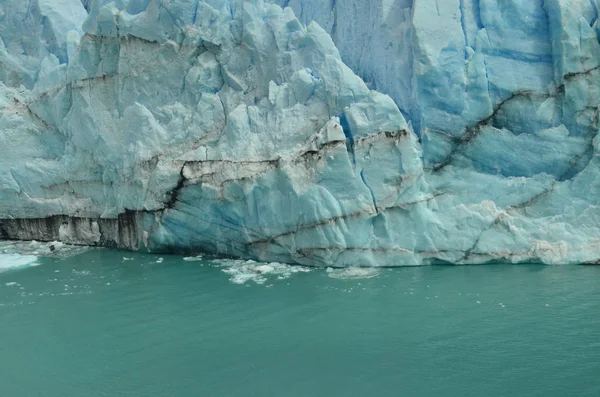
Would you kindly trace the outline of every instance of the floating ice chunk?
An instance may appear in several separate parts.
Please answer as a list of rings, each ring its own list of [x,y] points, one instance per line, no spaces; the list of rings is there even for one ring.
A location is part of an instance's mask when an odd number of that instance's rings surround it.
[[[258,265],[260,266],[256,266],[254,270],[258,273],[261,274],[266,274],[274,271],[275,269],[275,268],[269,265]]]
[[[8,254],[0,254],[0,273],[8,270],[40,265],[37,261],[39,257],[32,255]]]
[[[196,256],[184,257],[183,260],[186,261],[192,262],[195,261],[200,261],[204,258],[203,257],[202,255],[198,255]]]
[[[366,279],[375,277],[380,274],[380,269],[376,268],[348,267],[350,268],[338,269],[327,269],[328,274],[330,278],[339,279]]]
[[[233,260],[215,260],[214,263],[223,268],[222,271],[230,276],[230,281],[236,284],[244,284],[250,281],[259,284],[264,284],[271,276],[279,280],[289,279],[294,273],[305,272],[310,272],[309,268],[301,266],[295,266],[274,262],[266,264],[253,261]]]

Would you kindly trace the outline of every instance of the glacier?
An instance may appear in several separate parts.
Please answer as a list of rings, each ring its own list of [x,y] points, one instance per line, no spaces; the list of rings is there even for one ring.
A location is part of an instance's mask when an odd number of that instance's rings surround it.
[[[325,266],[393,266],[447,263],[531,262],[553,264],[600,263],[600,33],[598,0],[93,0],[4,0],[0,5],[0,239],[51,241],[161,252],[203,252],[262,261]]]

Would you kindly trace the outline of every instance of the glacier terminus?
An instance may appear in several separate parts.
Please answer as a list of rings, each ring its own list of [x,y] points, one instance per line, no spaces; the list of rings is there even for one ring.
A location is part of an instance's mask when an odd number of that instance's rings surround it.
[[[203,252],[262,261],[329,266],[392,266],[446,263],[530,262],[551,264],[600,263],[600,29],[598,0],[185,0],[5,0],[0,3],[0,239],[42,240],[163,252]]]

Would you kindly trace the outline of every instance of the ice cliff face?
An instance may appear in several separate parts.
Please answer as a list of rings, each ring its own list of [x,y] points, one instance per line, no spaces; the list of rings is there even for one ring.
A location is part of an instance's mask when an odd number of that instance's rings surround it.
[[[600,174],[598,124],[600,97],[600,57],[598,3],[594,0],[277,0],[278,5],[261,1],[211,0],[132,0],[126,1],[34,0],[28,3],[6,0],[0,7],[0,238],[37,239],[154,250],[198,250],[253,259],[317,265],[410,265],[441,262],[479,263],[492,261],[562,263],[595,262],[600,259]]]

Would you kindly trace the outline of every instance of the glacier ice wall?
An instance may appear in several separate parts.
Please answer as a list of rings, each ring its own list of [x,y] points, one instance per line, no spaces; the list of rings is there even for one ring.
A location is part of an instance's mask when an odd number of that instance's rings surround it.
[[[275,5],[264,1],[218,0],[34,0],[28,4],[10,0],[0,10],[0,238],[49,240],[150,250],[199,250],[226,255],[301,264],[384,266],[440,263],[524,262],[563,263],[597,262],[600,258],[600,175],[598,125],[600,98],[600,51],[597,1],[587,0],[277,0]]]

